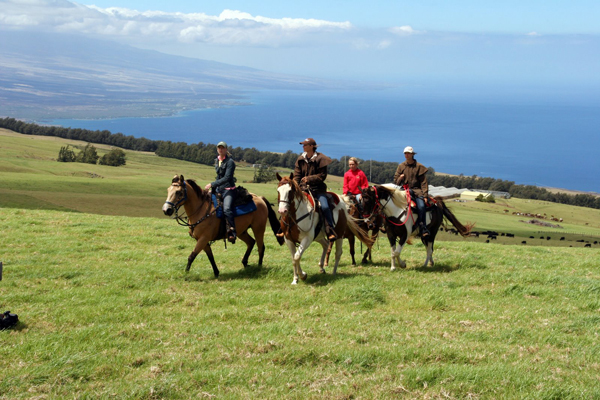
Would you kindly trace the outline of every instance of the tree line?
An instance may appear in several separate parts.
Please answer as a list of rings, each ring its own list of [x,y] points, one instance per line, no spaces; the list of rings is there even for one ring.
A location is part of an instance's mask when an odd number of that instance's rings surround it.
[[[100,131],[52,126],[46,126],[25,122],[12,118],[2,118],[0,122],[0,127],[24,134],[58,137],[114,146],[132,150],[153,152],[159,156],[178,159],[212,166],[217,153],[216,144],[199,142],[195,144],[138,138],[117,133],[113,134],[107,130]],[[587,194],[570,195],[565,193],[552,193],[546,189],[531,185],[518,185],[511,181],[484,177],[439,175],[429,166],[428,181],[431,185],[507,192],[513,197],[542,200],[564,204],[600,209],[600,197]],[[284,153],[276,153],[249,148],[236,147],[228,149],[234,160],[274,167],[293,169],[298,155],[290,150]],[[376,183],[392,182],[398,163],[359,159],[361,167],[371,182]],[[349,156],[334,159],[328,168],[328,173],[335,176],[343,176],[347,169],[346,160]]]

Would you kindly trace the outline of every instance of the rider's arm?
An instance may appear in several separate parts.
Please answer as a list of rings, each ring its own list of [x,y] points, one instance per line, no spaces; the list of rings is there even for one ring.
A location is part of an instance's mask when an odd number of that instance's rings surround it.
[[[395,184],[399,186],[401,186],[402,185],[404,176],[401,175],[403,175],[403,171],[402,164],[399,164],[393,178]]]

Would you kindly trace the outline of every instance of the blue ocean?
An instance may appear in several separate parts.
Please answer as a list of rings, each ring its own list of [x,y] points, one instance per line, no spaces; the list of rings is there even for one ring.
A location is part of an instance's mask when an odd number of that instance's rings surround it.
[[[50,123],[67,127],[103,130],[156,140],[214,143],[224,140],[231,146],[279,152],[291,151],[301,152],[299,142],[308,137],[315,137],[321,152],[332,157],[354,156],[362,159],[401,162],[404,158],[402,152],[405,146],[414,146],[419,162],[439,172],[497,178],[523,184],[596,192],[600,192],[600,96],[590,93],[585,95],[557,90],[549,92],[489,91],[443,91],[396,88],[387,90],[361,91],[270,91],[247,93],[247,105],[226,108],[186,111],[171,117],[151,118],[129,118],[106,120],[55,120]],[[362,169],[369,169],[366,162]]]

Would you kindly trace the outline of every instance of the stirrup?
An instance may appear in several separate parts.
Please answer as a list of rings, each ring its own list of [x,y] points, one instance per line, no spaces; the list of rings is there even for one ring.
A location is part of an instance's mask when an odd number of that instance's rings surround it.
[[[234,228],[230,228],[228,232],[227,239],[230,243],[234,244],[236,240],[237,237],[236,232]]]

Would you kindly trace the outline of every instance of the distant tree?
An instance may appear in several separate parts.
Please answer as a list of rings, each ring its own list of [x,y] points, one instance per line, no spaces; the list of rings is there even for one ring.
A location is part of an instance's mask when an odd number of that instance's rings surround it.
[[[256,166],[254,171],[254,175],[253,182],[256,183],[265,183],[270,181],[274,181],[276,179],[276,175],[271,165],[261,164],[260,166]]]
[[[96,148],[92,145],[88,143],[82,151],[77,155],[76,160],[78,162],[93,164],[96,164],[98,160],[99,156],[97,154]]]
[[[57,161],[62,162],[75,162],[76,158],[74,151],[69,148],[69,145],[61,147],[61,148],[58,155]]]
[[[115,166],[120,166],[126,164],[126,156],[124,151],[120,149],[112,149],[111,151],[104,155],[99,159],[98,163],[102,165]]]

